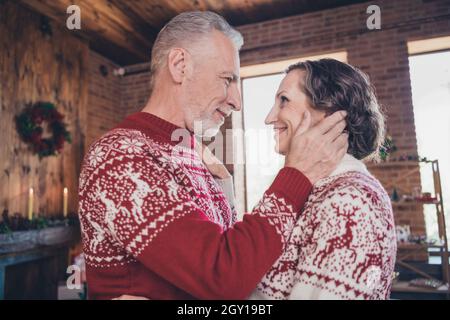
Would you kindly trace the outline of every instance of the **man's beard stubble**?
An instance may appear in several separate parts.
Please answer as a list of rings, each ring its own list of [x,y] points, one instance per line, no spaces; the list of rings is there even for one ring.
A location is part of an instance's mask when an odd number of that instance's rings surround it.
[[[199,137],[203,137],[208,138],[214,137],[219,132],[220,128],[224,123],[217,123],[213,118],[212,120],[213,115],[203,112],[200,114],[195,114],[195,112],[191,112],[189,107],[187,109],[187,114],[186,116],[190,118],[189,121],[192,125],[191,129],[194,134]]]

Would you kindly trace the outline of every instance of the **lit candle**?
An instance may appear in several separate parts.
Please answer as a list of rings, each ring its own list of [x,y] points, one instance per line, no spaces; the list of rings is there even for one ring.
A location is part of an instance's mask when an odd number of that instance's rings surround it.
[[[68,209],[68,189],[65,187],[63,191],[63,211],[64,217],[67,217]]]
[[[33,188],[30,188],[29,191],[28,211],[28,219],[31,221],[33,217],[33,206],[34,192]]]

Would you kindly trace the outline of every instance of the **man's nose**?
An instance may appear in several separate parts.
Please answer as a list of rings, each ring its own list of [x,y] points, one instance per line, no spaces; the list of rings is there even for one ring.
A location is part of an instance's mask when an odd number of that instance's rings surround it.
[[[242,102],[240,89],[238,83],[233,83],[230,87],[228,91],[227,103],[233,110],[234,111],[240,111],[242,108]]]
[[[278,114],[276,106],[274,105],[271,109],[269,113],[267,115],[265,119],[265,124],[268,125],[276,121],[277,121],[277,114]]]

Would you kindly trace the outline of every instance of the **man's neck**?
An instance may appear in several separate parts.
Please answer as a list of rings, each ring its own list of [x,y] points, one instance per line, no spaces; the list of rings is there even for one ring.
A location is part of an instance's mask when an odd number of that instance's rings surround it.
[[[160,94],[156,93],[151,95],[146,105],[142,110],[142,112],[146,112],[154,115],[179,127],[184,128],[186,127],[186,123],[185,125],[183,110],[179,102],[175,97],[178,95],[161,92]]]

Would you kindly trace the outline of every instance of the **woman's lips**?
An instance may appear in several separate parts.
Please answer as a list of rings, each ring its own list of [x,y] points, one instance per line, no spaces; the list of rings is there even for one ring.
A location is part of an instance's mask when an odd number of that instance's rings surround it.
[[[286,131],[287,129],[287,127],[280,127],[278,128],[274,128],[274,129],[275,134],[279,134],[278,135]]]

